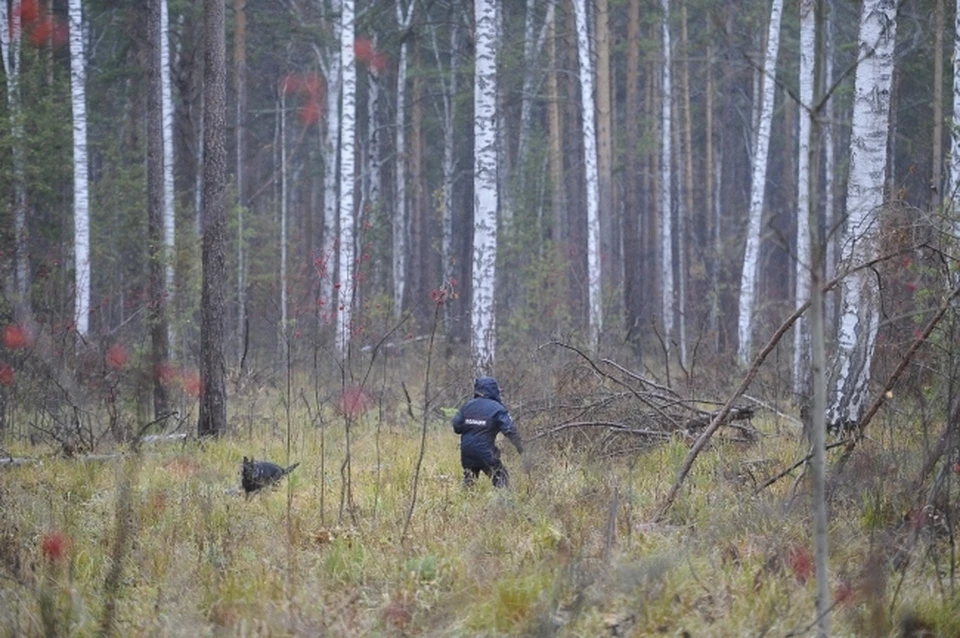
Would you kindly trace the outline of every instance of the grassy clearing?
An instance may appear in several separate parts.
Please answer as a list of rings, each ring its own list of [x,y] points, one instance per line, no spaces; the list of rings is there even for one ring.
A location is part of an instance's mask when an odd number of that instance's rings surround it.
[[[284,435],[238,435],[202,445],[192,442],[149,448],[142,455],[103,462],[45,458],[43,462],[0,470],[0,630],[5,636],[98,634],[109,602],[114,603],[115,633],[126,636],[307,635],[355,636],[650,635],[769,636],[811,635],[814,607],[809,513],[803,483],[791,475],[756,496],[752,486],[804,454],[794,434],[757,422],[764,435],[753,445],[718,443],[700,458],[667,522],[647,524],[688,448],[679,440],[628,458],[590,459],[558,440],[534,444],[521,459],[509,447],[503,454],[515,485],[499,492],[486,480],[467,493],[460,486],[457,440],[443,420],[430,421],[420,487],[408,538],[400,539],[410,500],[420,438],[419,426],[403,422],[380,426],[367,415],[351,430],[350,495],[345,484],[343,426],[329,424],[323,434],[325,458],[321,458],[321,430],[294,425],[291,460],[303,463],[280,488],[245,499],[239,489],[240,459],[244,454],[285,463]],[[909,501],[896,489],[914,475],[919,460],[901,449],[896,458],[868,446],[858,453],[849,481],[838,489],[831,510],[831,588],[837,598],[832,622],[837,635],[898,635],[900,619],[913,611],[945,636],[960,633],[949,538],[930,524],[910,546]],[[116,560],[122,561],[114,595],[107,583]],[[127,531],[127,543],[117,548],[118,529]],[[122,485],[129,488],[129,506],[121,505]],[[10,449],[13,454],[38,455],[37,449]]]

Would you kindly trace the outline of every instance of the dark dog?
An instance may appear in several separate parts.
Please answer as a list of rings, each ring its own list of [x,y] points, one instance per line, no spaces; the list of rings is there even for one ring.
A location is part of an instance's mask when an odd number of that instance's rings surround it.
[[[241,484],[247,496],[268,486],[276,484],[285,476],[289,474],[301,464],[295,463],[288,467],[284,468],[274,463],[266,461],[256,461],[252,458],[244,456],[242,465],[241,478]]]

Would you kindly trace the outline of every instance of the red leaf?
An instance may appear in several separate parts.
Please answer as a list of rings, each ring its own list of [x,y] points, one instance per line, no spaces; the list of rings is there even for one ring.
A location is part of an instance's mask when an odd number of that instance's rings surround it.
[[[0,385],[8,386],[13,385],[15,378],[14,372],[11,366],[5,363],[0,363]]]
[[[109,368],[120,369],[127,363],[128,357],[126,350],[120,344],[113,344],[108,350],[106,354],[106,362]]]
[[[65,558],[71,544],[70,538],[65,534],[61,532],[52,532],[43,537],[41,543],[41,550],[44,558],[50,562],[60,562]]]
[[[26,330],[18,324],[10,324],[4,329],[3,336],[3,342],[5,347],[12,350],[29,347],[30,343],[30,339]]]
[[[788,549],[786,559],[787,565],[799,583],[803,585],[809,580],[813,573],[813,559],[808,549],[800,544],[796,544]]]

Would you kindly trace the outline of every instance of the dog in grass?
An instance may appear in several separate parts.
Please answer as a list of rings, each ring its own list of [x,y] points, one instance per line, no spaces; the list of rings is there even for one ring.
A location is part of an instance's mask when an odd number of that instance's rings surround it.
[[[300,465],[299,461],[285,468],[269,461],[258,461],[244,456],[242,461],[241,480],[241,485],[247,497],[266,487],[275,485]]]

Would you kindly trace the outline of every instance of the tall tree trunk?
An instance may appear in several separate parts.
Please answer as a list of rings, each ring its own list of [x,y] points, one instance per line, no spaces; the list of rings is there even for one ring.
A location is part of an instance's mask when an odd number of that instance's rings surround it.
[[[672,57],[670,31],[670,0],[661,0],[662,18],[661,29],[663,65],[661,76],[661,100],[660,137],[661,141],[659,197],[658,211],[660,216],[659,232],[660,236],[661,282],[663,334],[665,347],[669,353],[674,330],[675,300],[673,258],[673,228],[672,171],[672,79],[671,75]]]
[[[244,366],[244,350],[246,323],[246,240],[245,236],[246,200],[246,170],[247,138],[246,118],[247,106],[246,21],[246,8],[247,0],[233,0],[234,20],[233,54],[236,101],[235,114],[236,171],[237,211],[237,324],[236,328],[237,354],[241,368]]]
[[[943,159],[942,154],[943,124],[943,43],[945,24],[944,0],[936,0],[935,13],[936,26],[935,31],[933,87],[933,130],[931,167],[930,202],[930,209],[935,210],[939,208],[942,199],[941,194],[942,181],[941,172]]]
[[[342,106],[341,110],[340,171],[340,199],[338,268],[340,285],[337,312],[337,328],[336,345],[341,357],[347,358],[351,339],[353,306],[355,295],[355,228],[354,205],[356,102],[356,70],[354,48],[355,33],[354,16],[354,0],[342,0],[340,44],[341,48]]]
[[[439,80],[442,86],[441,95],[443,110],[442,124],[443,136],[443,157],[441,255],[443,285],[452,285],[456,278],[457,255],[454,250],[454,189],[457,169],[456,146],[456,112],[459,68],[460,64],[459,53],[460,29],[456,20],[449,20],[450,54],[449,65],[445,72],[437,41],[435,28],[431,30],[433,52],[438,69]],[[447,303],[443,308],[444,324],[448,334],[452,328],[452,315],[451,304]]]
[[[169,349],[168,336],[166,285],[166,267],[164,199],[164,142],[163,135],[162,82],[161,75],[164,64],[161,45],[163,37],[161,0],[148,0],[147,41],[147,72],[148,82],[146,122],[147,142],[147,188],[149,268],[150,272],[149,287],[148,324],[151,335],[151,372],[153,383],[153,402],[155,419],[167,411],[168,398],[160,369],[166,364]]]
[[[24,132],[22,121],[22,109],[20,84],[21,50],[22,43],[21,0],[12,0],[9,15],[6,15],[6,1],[3,8],[4,28],[0,29],[0,48],[2,52],[7,88],[8,114],[11,124],[14,202],[14,282],[10,287],[10,297],[14,302],[18,314],[28,316],[30,312],[29,287],[29,242],[27,224],[27,198],[26,194]],[[82,0],[71,0],[69,7],[71,22],[71,64],[74,64],[73,42],[75,38],[82,38]],[[89,277],[85,283],[89,287]]]
[[[496,349],[495,294],[496,278],[498,193],[497,188],[497,92],[496,53],[498,42],[496,11],[496,0],[475,0],[474,143],[474,230],[472,286],[471,341],[476,372],[492,372]]]
[[[795,275],[795,308],[800,308],[810,297],[810,273],[814,265],[811,261],[810,220],[816,218],[811,215],[810,166],[810,152],[811,110],[814,106],[814,67],[816,54],[816,27],[815,0],[803,0],[800,5],[799,130],[797,172],[796,254]],[[807,319],[802,315],[794,327],[793,378],[793,390],[798,397],[809,396],[810,370],[810,333]]]
[[[642,354],[642,283],[640,227],[639,158],[639,125],[641,109],[639,90],[640,48],[640,0],[629,0],[628,9],[625,111],[633,116],[625,118],[624,126],[625,148],[624,194],[625,198],[624,231],[624,295],[626,319],[626,338],[639,358]]]
[[[78,334],[85,337],[89,331],[91,283],[89,190],[87,143],[86,90],[86,62],[82,23],[82,0],[72,0],[69,5],[70,13],[71,97],[73,128],[74,208],[74,244],[75,276],[74,291],[75,295],[74,320]],[[0,24],[7,24],[6,20],[0,20]]]
[[[573,0],[576,17],[579,63],[579,72],[582,108],[581,112],[584,155],[587,223],[587,276],[589,319],[589,342],[592,348],[598,348],[603,325],[600,248],[599,179],[597,140],[595,124],[596,112],[594,97],[594,73],[590,55],[589,32],[586,0]]]
[[[783,0],[772,0],[762,78],[762,95],[759,119],[755,137],[755,150],[753,156],[753,170],[751,184],[751,195],[747,234],[741,279],[738,330],[739,339],[738,358],[741,365],[748,365],[751,354],[754,322],[753,317],[760,256],[760,246],[769,145],[775,95],[775,80],[779,45],[780,27]]]
[[[707,47],[705,113],[705,168],[704,172],[705,184],[704,201],[707,232],[705,246],[707,278],[707,292],[709,308],[709,330],[713,336],[714,351],[719,353],[719,319],[720,305],[719,274],[721,259],[720,232],[720,210],[719,199],[715,190],[715,172],[719,171],[714,148],[714,102],[715,96],[714,71],[714,51],[712,41]]]
[[[227,431],[224,338],[225,283],[226,169],[226,102],[225,8],[222,0],[204,0],[204,24],[203,207],[200,375],[203,390],[200,397],[198,428],[199,436],[219,436]]]
[[[330,309],[322,314],[322,318],[326,324],[332,322],[337,314],[338,300],[334,284],[337,279],[336,267],[337,263],[336,255],[338,231],[338,164],[340,136],[340,106],[341,88],[339,55],[331,55],[326,58],[319,56],[326,80],[324,129],[323,142],[324,172],[323,186],[324,196],[323,237],[318,269],[320,274],[320,306]],[[339,23],[335,28],[335,36],[339,39]]]
[[[288,216],[289,188],[287,134],[286,87],[281,87],[278,103],[279,141],[279,210],[280,229],[279,246],[280,250],[279,269],[280,304],[280,321],[279,330],[281,350],[281,366],[287,365],[289,357],[288,327],[289,323],[288,308],[288,233]]]
[[[958,205],[958,196],[960,196],[960,8],[955,13],[953,40],[953,72],[951,140],[947,198],[953,221],[953,234],[956,239],[960,239],[960,205]]]
[[[823,272],[832,276],[836,269],[838,244],[836,216],[835,177],[835,129],[834,124],[835,100],[829,98],[823,108],[823,122],[818,124],[823,136],[824,178],[824,207],[823,216],[826,233],[824,239]],[[833,21],[824,17],[823,30],[824,46],[823,81],[825,87],[833,87],[833,66],[834,52]],[[825,331],[834,325],[836,291],[824,295]],[[822,4],[822,12],[825,17],[834,15],[834,0],[825,0]]]
[[[412,271],[411,291],[415,300],[426,299],[431,285],[435,281],[431,271],[432,262],[429,247],[429,230],[424,169],[423,110],[424,99],[422,74],[416,74],[412,82],[411,106],[410,165],[410,176],[413,187],[411,217],[411,234]],[[422,323],[429,320],[429,309],[426,304],[416,303],[413,307],[418,321]],[[413,58],[413,68],[421,68],[421,48],[418,41],[414,43]]]
[[[409,226],[407,207],[406,132],[406,87],[408,59],[408,40],[405,33],[410,27],[417,0],[411,0],[404,10],[403,0],[396,0],[395,8],[399,31],[404,35],[400,45],[397,74],[395,129],[396,158],[395,163],[395,191],[394,214],[392,227],[393,237],[393,300],[395,318],[402,314],[406,288],[408,267],[407,263]]]
[[[812,368],[813,404],[811,428],[813,453],[812,471],[814,524],[815,572],[817,595],[815,606],[818,638],[827,638],[830,634],[832,601],[830,595],[828,549],[828,523],[826,479],[826,364],[824,318],[824,296],[822,290],[823,266],[825,245],[821,238],[817,221],[816,203],[819,192],[820,126],[823,110],[825,67],[829,65],[830,55],[825,36],[827,25],[824,0],[805,0],[801,5],[801,57],[813,57],[811,86],[805,87],[810,95],[810,102],[802,100],[804,106],[814,108],[812,112],[804,109],[802,117],[807,116],[807,137],[800,140],[801,153],[806,149],[807,155],[806,168],[808,176],[807,205],[808,209],[807,238],[798,236],[798,243],[807,241],[810,263],[807,284],[810,288],[811,306],[809,310],[809,343]],[[811,63],[802,61],[800,66],[809,68]]]
[[[621,237],[613,204],[613,127],[611,54],[609,0],[595,0],[596,82],[596,123],[598,190],[598,213],[601,237],[601,293],[603,284],[610,285],[613,290],[622,290],[620,246]]]
[[[860,59],[856,72],[851,140],[851,155],[847,195],[847,223],[842,248],[842,258],[847,266],[853,267],[875,257],[880,209],[883,204],[885,190],[876,186],[885,183],[888,133],[896,32],[897,2],[893,0],[866,0],[863,4],[860,21],[859,51]],[[841,291],[840,320],[830,388],[830,404],[827,421],[832,427],[842,429],[858,422],[865,408],[880,310],[877,284],[874,273],[868,270],[861,270],[844,278]]]
[[[168,0],[161,0],[160,43],[160,53],[161,115],[163,155],[163,231],[165,287],[167,308],[172,307],[175,291],[175,195],[174,172],[174,116],[171,81],[171,55],[169,43],[169,21]],[[173,334],[172,327],[167,316],[168,343],[172,340]]]
[[[551,190],[551,203],[554,217],[552,227],[552,239],[559,249],[564,250],[567,239],[567,231],[566,196],[564,174],[562,144],[562,128],[560,106],[560,95],[558,77],[558,58],[556,48],[557,37],[556,22],[556,12],[549,15],[547,40],[548,68],[546,96],[547,102],[548,141]]]

